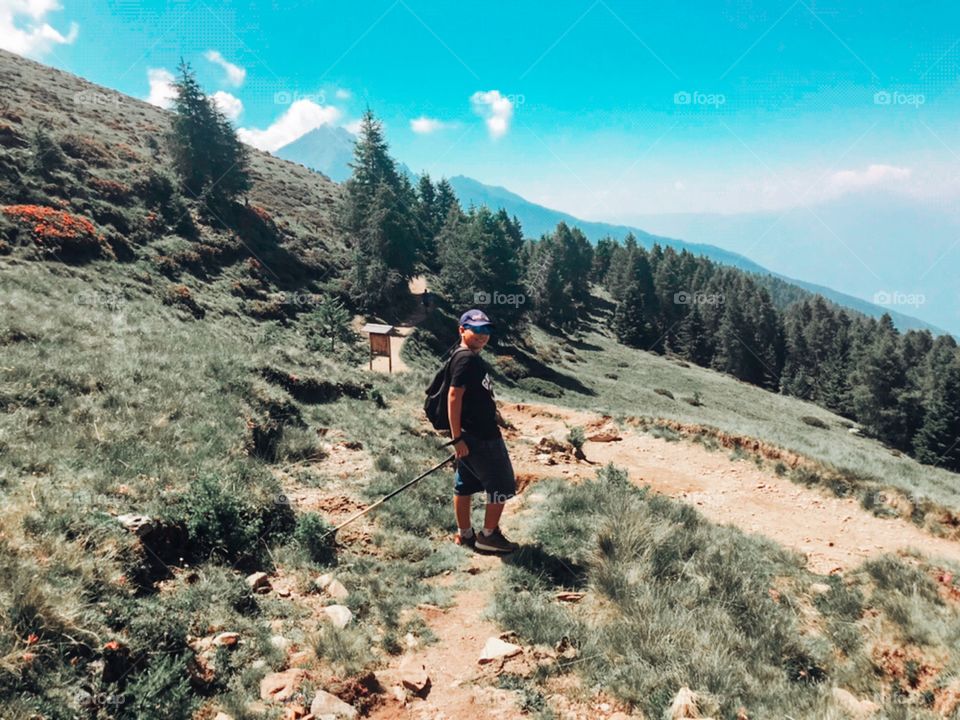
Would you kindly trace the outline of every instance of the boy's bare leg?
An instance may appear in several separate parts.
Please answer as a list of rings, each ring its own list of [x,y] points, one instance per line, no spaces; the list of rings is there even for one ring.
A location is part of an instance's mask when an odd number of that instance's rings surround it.
[[[454,507],[457,525],[459,530],[465,530],[472,527],[471,514],[471,506],[472,496],[466,495],[454,495]]]
[[[494,529],[498,526],[500,518],[504,509],[505,502],[493,503],[488,502],[485,507],[485,512],[484,529]]]

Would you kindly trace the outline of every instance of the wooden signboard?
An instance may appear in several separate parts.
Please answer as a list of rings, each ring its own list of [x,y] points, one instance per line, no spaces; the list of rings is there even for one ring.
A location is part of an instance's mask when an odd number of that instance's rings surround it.
[[[394,329],[393,326],[381,324],[369,323],[362,327],[360,332],[365,332],[369,334],[370,346],[370,369],[373,370],[373,360],[375,356],[386,356],[388,359],[388,369],[391,374],[392,372],[391,336]]]

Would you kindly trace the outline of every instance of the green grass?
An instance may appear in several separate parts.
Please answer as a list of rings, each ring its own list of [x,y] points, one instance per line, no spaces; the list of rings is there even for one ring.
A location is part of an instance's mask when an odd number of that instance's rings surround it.
[[[422,581],[462,563],[463,552],[437,540],[450,531],[449,471],[438,474],[373,515],[385,529],[374,536],[375,558],[363,547],[333,546],[321,536],[331,523],[321,513],[296,517],[273,470],[310,467],[314,483],[334,482],[325,469],[321,428],[333,428],[377,460],[373,471],[335,480],[342,493],[360,500],[378,497],[445,455],[414,419],[423,376],[385,378],[309,350],[302,327],[244,319],[239,299],[225,292],[226,278],[195,284],[192,295],[208,310],[202,321],[160,301],[157,278],[148,269],[98,262],[83,267],[19,262],[1,268],[0,466],[0,703],[15,716],[75,717],[77,693],[90,691],[95,702],[113,703],[100,709],[117,718],[186,717],[202,705],[238,709],[257,697],[260,676],[283,662],[268,642],[272,621],[320,652],[320,661],[348,674],[376,665],[400,649],[408,631],[426,639],[430,633],[406,614],[418,602],[448,603],[450,598]],[[300,630],[309,617],[277,597],[251,595],[242,580],[249,571],[281,569],[308,579],[331,568],[348,587],[356,622],[343,632]],[[187,635],[208,636],[211,628],[238,630],[248,639],[241,652],[231,653],[211,686],[191,680]],[[266,367],[303,379],[355,387],[370,384],[364,396],[301,402],[260,371]],[[113,640],[130,656],[130,666],[120,680],[101,682],[97,670]],[[125,512],[149,515],[158,529],[141,543],[114,519]],[[192,567],[200,580],[185,581]]]
[[[545,493],[534,529],[535,546],[518,553],[497,595],[497,619],[529,642],[553,646],[566,636],[578,650],[578,659],[566,668],[641,709],[649,717],[660,717],[681,686],[690,686],[704,698],[701,710],[732,718],[744,706],[750,717],[840,717],[829,690],[838,685],[870,699],[890,698],[891,678],[883,678],[870,653],[878,639],[910,643],[922,658],[949,657],[957,646],[960,610],[939,599],[929,571],[893,557],[872,561],[846,579],[820,578],[805,571],[802,558],[760,538],[708,523],[691,507],[633,487],[622,472],[608,466],[594,480],[573,486],[558,480],[539,484],[537,493]],[[883,707],[893,717],[901,716],[905,705],[915,717],[928,717],[932,696],[908,687]],[[557,603],[552,596],[560,587],[587,589],[587,598],[572,606]],[[938,688],[959,676],[955,658],[938,670]],[[828,593],[816,596],[808,589],[814,581],[829,583]],[[883,622],[898,628],[895,634],[878,632]],[[551,564],[564,569],[557,574],[549,570]]]

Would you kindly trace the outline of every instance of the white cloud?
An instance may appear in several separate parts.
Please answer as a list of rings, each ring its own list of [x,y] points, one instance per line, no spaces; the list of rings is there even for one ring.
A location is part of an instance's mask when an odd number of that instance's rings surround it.
[[[203,55],[207,60],[219,66],[225,71],[228,83],[236,87],[240,87],[245,80],[246,74],[246,69],[229,62],[222,56],[220,52],[210,49]]]
[[[228,92],[222,91],[217,91],[211,96],[216,105],[228,119],[233,120],[237,119],[243,110],[243,105],[241,100]]]
[[[825,189],[829,195],[838,196],[846,193],[886,184],[897,183],[910,178],[912,172],[910,168],[900,167],[882,164],[871,164],[864,170],[847,170],[836,172],[828,178]]]
[[[347,100],[351,98],[352,94],[350,90],[342,88],[338,88],[335,93],[336,99],[343,100]]]
[[[506,134],[513,115],[514,106],[512,100],[500,94],[499,90],[477,91],[470,98],[475,112],[484,117],[491,137],[496,139]]]
[[[362,124],[361,119],[358,119],[345,123],[342,127],[352,134],[359,135]]]
[[[163,68],[149,68],[147,71],[149,86],[149,94],[146,101],[154,105],[167,109],[171,108],[176,97],[177,92],[174,86],[174,77],[171,72]]]
[[[420,134],[429,134],[445,128],[447,124],[437,119],[422,116],[410,121],[410,126],[413,132]]]
[[[22,55],[39,58],[51,51],[55,45],[71,44],[76,40],[79,30],[77,23],[71,21],[69,30],[66,35],[44,21],[46,14],[62,9],[58,0],[0,0],[0,48]]]
[[[312,130],[326,124],[333,124],[340,119],[341,111],[334,106],[320,105],[310,100],[296,100],[290,106],[275,122],[265,129],[256,129],[242,128],[238,129],[238,136],[242,141],[259,149],[272,152],[286,145]]]

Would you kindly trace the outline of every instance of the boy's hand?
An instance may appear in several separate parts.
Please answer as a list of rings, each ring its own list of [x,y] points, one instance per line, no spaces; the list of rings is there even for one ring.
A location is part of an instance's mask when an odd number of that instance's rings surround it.
[[[469,448],[464,440],[459,440],[454,446],[455,455],[457,459],[461,459],[469,455]]]

